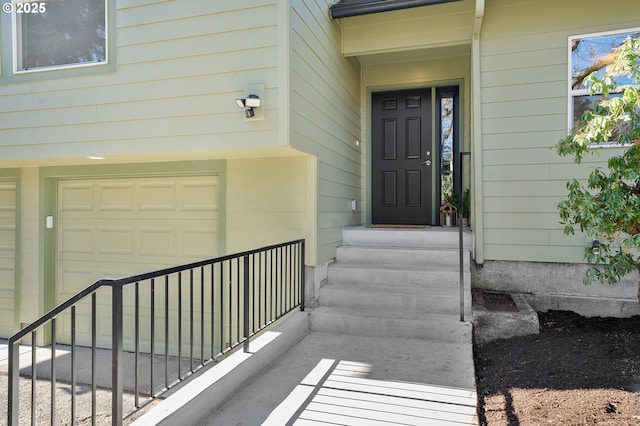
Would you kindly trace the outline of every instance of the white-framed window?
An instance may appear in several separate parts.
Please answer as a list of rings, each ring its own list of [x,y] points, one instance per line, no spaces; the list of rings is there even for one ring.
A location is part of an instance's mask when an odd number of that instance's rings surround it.
[[[91,66],[107,63],[108,54],[107,17],[107,0],[12,0],[13,30],[13,59],[15,73],[22,73],[74,67]]]
[[[599,77],[603,76],[607,68],[612,62],[617,50],[628,37],[640,37],[640,28],[635,28],[624,30],[596,33],[569,37],[568,44],[568,59],[569,67],[568,90],[568,127],[569,131],[579,125],[583,114],[594,107],[602,98],[602,94],[589,95],[585,79],[594,71]],[[632,84],[626,76],[615,76],[614,80],[619,87]],[[603,147],[609,145],[618,146],[614,143],[598,144]],[[616,96],[615,92],[609,96]]]

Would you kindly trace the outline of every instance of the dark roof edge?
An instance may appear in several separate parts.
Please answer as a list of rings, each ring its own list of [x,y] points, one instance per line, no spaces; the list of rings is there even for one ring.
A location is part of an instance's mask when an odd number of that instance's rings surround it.
[[[461,0],[379,0],[375,1],[369,0],[355,0],[346,2],[340,1],[330,7],[330,14],[333,19],[390,11],[451,2]]]

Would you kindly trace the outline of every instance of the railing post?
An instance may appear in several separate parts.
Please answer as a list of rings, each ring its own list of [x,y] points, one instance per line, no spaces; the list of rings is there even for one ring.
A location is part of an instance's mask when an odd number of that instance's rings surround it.
[[[462,208],[460,208],[458,214],[459,241],[459,269],[460,303],[460,321],[463,322],[465,321],[465,314],[464,291],[464,261],[463,238],[462,218],[463,218]],[[462,207],[461,203],[459,207]]]
[[[122,424],[123,408],[122,398],[123,396],[123,297],[123,285],[119,282],[112,282],[112,426],[118,426]]]
[[[249,286],[249,256],[245,255],[243,258],[243,272],[244,276],[243,283],[243,289],[244,287],[243,296],[244,300],[243,307],[243,319],[244,339],[243,350],[245,353],[249,352]]]
[[[10,339],[8,342],[9,359],[8,360],[9,387],[8,404],[8,426],[17,426],[19,419],[19,350],[15,343]]]
[[[460,321],[465,322],[465,307],[464,298],[465,294],[464,289],[464,245],[462,220],[463,218],[463,196],[464,192],[462,180],[464,176],[463,171],[463,159],[465,155],[469,155],[472,153],[468,152],[460,152],[460,171],[461,181],[459,186],[460,190],[458,196],[458,219],[459,241],[459,275],[460,297]]]
[[[301,311],[305,311],[305,302],[306,282],[305,259],[305,239],[301,243],[300,266],[300,273],[301,275],[300,279],[301,283],[300,296],[300,307]]]

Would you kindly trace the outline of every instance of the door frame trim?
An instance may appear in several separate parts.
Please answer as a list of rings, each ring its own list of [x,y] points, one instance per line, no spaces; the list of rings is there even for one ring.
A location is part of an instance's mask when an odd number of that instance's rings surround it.
[[[372,159],[371,161],[372,150],[371,146],[372,140],[372,97],[373,93],[427,88],[432,88],[432,98],[435,99],[436,93],[439,88],[457,86],[458,88],[458,106],[459,118],[458,123],[459,145],[461,148],[465,146],[465,128],[464,124],[465,114],[464,79],[458,78],[459,79],[432,81],[434,82],[424,82],[420,84],[406,84],[375,86],[370,86],[366,87],[365,104],[364,106],[365,110],[363,128],[363,147],[362,151],[363,171],[365,178],[365,188],[362,195],[364,201],[363,206],[362,223],[366,226],[372,225]],[[434,120],[432,128],[432,136],[435,142],[436,132],[435,114],[432,114],[432,120]],[[436,197],[435,191],[432,191],[432,196]],[[439,177],[432,182],[435,186],[435,180],[439,181]]]

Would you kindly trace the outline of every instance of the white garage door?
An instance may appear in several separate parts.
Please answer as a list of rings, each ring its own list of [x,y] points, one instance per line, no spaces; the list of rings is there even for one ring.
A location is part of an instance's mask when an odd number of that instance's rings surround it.
[[[219,197],[218,178],[214,176],[182,177],[95,179],[60,181],[58,185],[58,269],[57,273],[58,303],[66,300],[99,279],[106,277],[116,278],[188,263],[218,255]],[[108,342],[110,334],[110,315],[99,319],[99,341]],[[80,320],[79,334],[88,336],[90,321]],[[68,321],[60,325],[61,338],[68,333]],[[82,308],[80,316],[88,315],[89,311]],[[103,298],[101,303],[106,304],[110,302]],[[100,311],[109,312],[106,307]]]
[[[15,252],[16,222],[16,182],[0,182],[0,337],[8,337],[15,332],[14,327],[15,273]]]

